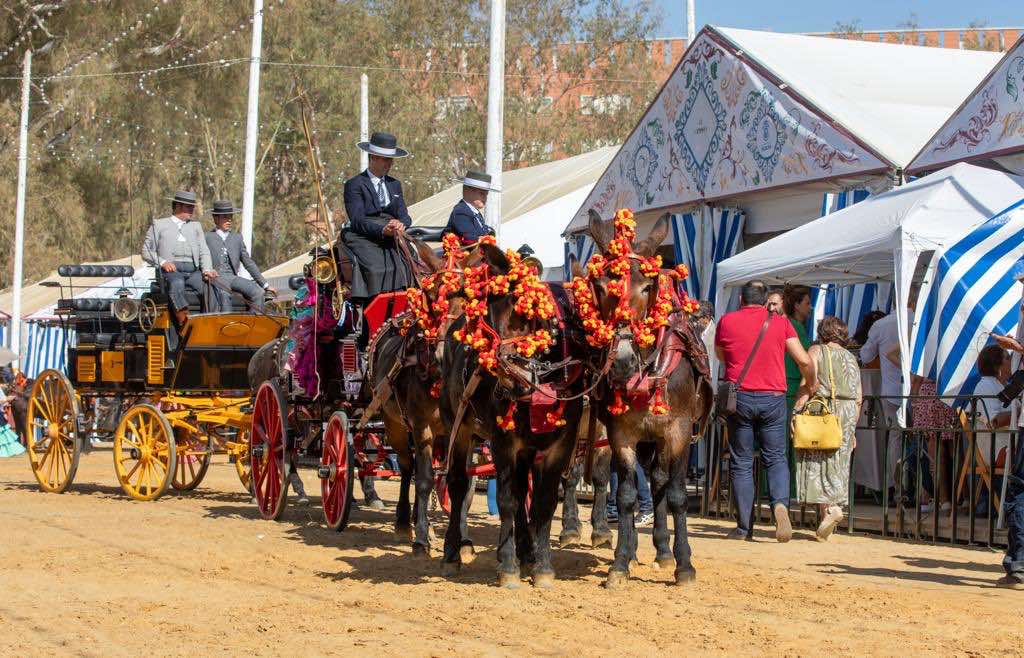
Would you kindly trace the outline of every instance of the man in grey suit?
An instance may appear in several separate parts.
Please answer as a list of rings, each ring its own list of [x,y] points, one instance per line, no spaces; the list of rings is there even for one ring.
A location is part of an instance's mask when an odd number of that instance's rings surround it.
[[[215,287],[221,310],[231,310],[231,291],[242,294],[251,310],[262,310],[264,306],[265,292],[276,296],[276,291],[271,288],[255,262],[251,257],[240,235],[231,231],[234,214],[238,211],[231,201],[214,201],[212,213],[215,228],[204,235],[212,258],[213,266],[218,275]],[[239,276],[240,267],[244,267],[252,277],[252,281]]]
[[[204,279],[210,281],[217,277],[201,224],[196,221],[191,221],[195,211],[196,197],[194,192],[178,191],[172,199],[172,216],[155,219],[145,238],[142,250],[143,259],[148,263],[162,270],[172,310],[179,329],[188,321],[188,304],[185,294],[186,286],[202,296]]]

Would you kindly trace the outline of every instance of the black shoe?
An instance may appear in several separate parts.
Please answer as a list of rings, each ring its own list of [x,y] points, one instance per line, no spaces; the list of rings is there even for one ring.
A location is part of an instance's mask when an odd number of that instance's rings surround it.
[[[740,528],[734,528],[724,537],[729,540],[734,540],[753,541],[753,539],[749,536],[748,532]]]
[[[613,514],[614,513],[609,513],[607,516],[607,522],[610,524],[617,523],[618,521],[618,517],[617,513]]]

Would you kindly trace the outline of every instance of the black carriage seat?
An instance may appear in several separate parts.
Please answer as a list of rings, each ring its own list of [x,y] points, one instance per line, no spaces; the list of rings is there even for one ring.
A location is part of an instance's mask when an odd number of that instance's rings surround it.
[[[169,299],[163,278],[161,269],[156,268],[156,279],[151,283],[149,293],[142,296],[145,298],[151,298],[157,305],[167,304]],[[207,311],[201,296],[190,289],[186,288],[185,295],[191,313],[199,313]],[[232,300],[232,309],[221,309],[225,312],[229,311],[239,313],[246,313],[250,311],[249,307],[246,303],[244,297],[238,293],[233,292],[231,296]]]

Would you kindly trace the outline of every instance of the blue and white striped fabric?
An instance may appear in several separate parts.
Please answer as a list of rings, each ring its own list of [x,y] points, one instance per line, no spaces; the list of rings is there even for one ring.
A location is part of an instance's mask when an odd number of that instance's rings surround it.
[[[814,310],[807,329],[810,336],[814,336],[818,322],[825,316],[833,316],[842,319],[847,325],[851,334],[855,332],[865,314],[875,309],[890,312],[892,305],[893,284],[887,282],[859,284],[844,286],[824,285],[812,290],[812,304]],[[823,195],[821,217],[833,213],[864,200],[869,196],[869,191],[862,189],[855,189],[837,193],[827,193]]]
[[[25,356],[22,362],[22,370],[28,377],[33,378],[45,369],[52,368],[66,372],[66,364],[68,341],[71,337],[60,324],[47,322],[26,322],[23,326],[23,339],[26,345]]]
[[[567,282],[571,277],[571,273],[570,256],[574,256],[579,263],[583,266],[587,262],[594,253],[596,245],[588,233],[583,232],[572,236],[566,239],[565,248],[564,278]]]
[[[671,216],[671,225],[676,263],[685,263],[691,272],[684,284],[687,292],[694,299],[711,300],[717,285],[717,264],[742,250],[742,239],[745,222],[745,212],[734,208],[717,208],[702,206],[694,212]]]
[[[976,368],[977,354],[988,342],[988,333],[1016,334],[1023,288],[1018,278],[1021,274],[1024,255],[1024,199],[974,229],[951,246],[933,255],[918,301],[918,320],[911,337],[911,372],[932,379],[941,395],[971,395],[980,377]]]

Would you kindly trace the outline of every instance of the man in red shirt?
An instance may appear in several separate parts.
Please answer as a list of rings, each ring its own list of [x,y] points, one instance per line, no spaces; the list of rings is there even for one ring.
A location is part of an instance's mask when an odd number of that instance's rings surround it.
[[[798,366],[805,382],[803,389],[816,382],[814,365],[786,316],[771,314],[765,307],[768,291],[763,281],[753,280],[741,287],[741,309],[723,316],[717,326],[715,341],[716,355],[725,368],[725,380],[738,383],[736,413],[727,418],[730,449],[730,477],[738,514],[737,528],[730,533],[729,538],[742,539],[752,537],[752,509],[754,496],[753,457],[755,439],[760,446],[763,465],[767,473],[777,539],[781,542],[790,541],[792,530],[789,515],[790,472],[787,457],[786,423],[787,419],[785,353],[789,354]],[[767,326],[756,352],[750,356],[767,319]],[[744,377],[739,381],[749,357],[750,364]]]

